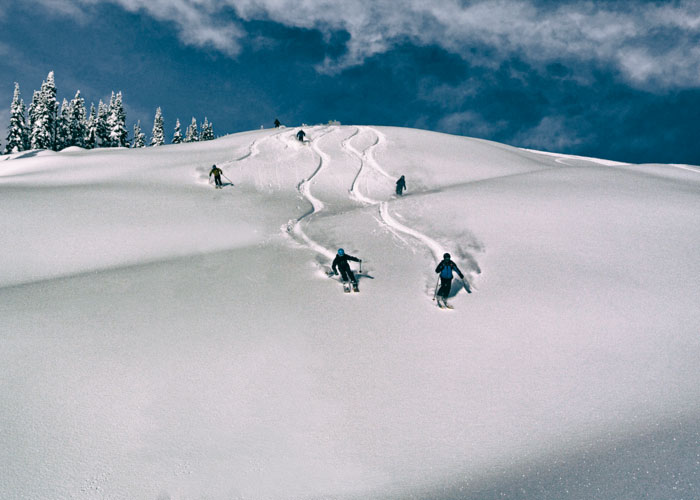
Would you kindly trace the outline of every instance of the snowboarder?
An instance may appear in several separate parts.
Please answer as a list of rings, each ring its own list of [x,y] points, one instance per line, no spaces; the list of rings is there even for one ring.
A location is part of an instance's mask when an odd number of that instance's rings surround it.
[[[275,128],[279,128],[281,124],[281,122],[276,118],[274,122],[274,124]]]
[[[447,299],[449,296],[451,288],[451,284],[453,277],[453,270],[459,275],[462,280],[464,280],[464,276],[455,263],[452,261],[449,253],[445,253],[443,256],[443,260],[438,265],[435,271],[440,277],[440,287],[436,294],[437,298],[438,306],[442,308],[445,307],[452,308],[447,303]]]
[[[401,197],[403,189],[407,189],[406,188],[405,178],[403,174],[397,181],[396,184],[396,194]]]
[[[361,260],[344,252],[344,249],[340,248],[332,264],[332,270],[334,275],[338,276],[338,269],[340,272],[345,292],[349,292],[348,279],[352,284],[354,292],[359,292],[358,286],[356,278],[349,265],[348,261],[362,262]]]
[[[212,175],[214,175],[215,185],[216,189],[221,189],[222,187],[221,175],[223,174],[222,170],[215,165],[212,165],[209,175],[210,180]]]
[[[305,133],[303,130],[299,130],[299,131],[296,135],[297,139],[301,142],[304,142],[304,138],[306,134]]]

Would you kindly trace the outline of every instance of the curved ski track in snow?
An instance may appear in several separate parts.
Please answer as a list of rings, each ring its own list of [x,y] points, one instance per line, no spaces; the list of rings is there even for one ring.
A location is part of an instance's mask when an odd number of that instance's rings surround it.
[[[376,129],[369,127],[362,127],[363,131],[367,131],[373,133],[376,137],[376,141],[361,153],[348,143],[343,145],[345,150],[357,157],[360,162],[360,169],[350,190],[351,194],[357,199],[362,202],[371,205],[379,205],[379,213],[382,223],[393,233],[400,232],[417,239],[429,248],[434,257],[437,262],[441,260],[443,252],[441,245],[425,234],[402,224],[392,217],[389,211],[389,202],[372,199],[355,189],[358,180],[365,170],[366,166],[383,176],[393,181],[393,177],[386,172],[376,160],[373,155],[373,150],[387,139]],[[358,134],[360,130],[358,127]]]
[[[287,228],[287,232],[293,235],[311,249],[329,259],[333,259],[334,253],[313,240],[305,233],[302,227],[302,221],[314,214],[321,212],[325,207],[322,201],[317,198],[311,193],[310,184],[313,179],[322,169],[326,165],[330,164],[330,158],[325,153],[321,151],[317,144],[320,139],[335,129],[335,127],[330,127],[326,132],[319,135],[312,139],[309,143],[312,149],[318,157],[318,165],[314,172],[308,177],[299,182],[297,186],[297,191],[311,204],[311,208],[293,222],[288,223]]]

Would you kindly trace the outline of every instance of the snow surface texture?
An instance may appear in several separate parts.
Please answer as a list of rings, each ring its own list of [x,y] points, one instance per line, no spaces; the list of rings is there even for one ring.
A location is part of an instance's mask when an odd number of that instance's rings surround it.
[[[700,499],[700,258],[700,168],[687,165],[633,165],[517,149],[491,142],[407,129],[337,126],[306,127],[307,142],[299,143],[292,128],[239,133],[210,142],[127,150],[31,152],[4,157],[0,167],[0,497],[4,499],[399,499]],[[454,280],[451,312],[438,309],[433,300],[436,264],[447,250],[465,273],[466,283]],[[347,294],[326,272],[338,246],[363,260],[359,294]],[[213,163],[223,167],[225,186],[217,191],[207,181]],[[394,196],[395,180],[405,174],[409,189],[401,199]]]

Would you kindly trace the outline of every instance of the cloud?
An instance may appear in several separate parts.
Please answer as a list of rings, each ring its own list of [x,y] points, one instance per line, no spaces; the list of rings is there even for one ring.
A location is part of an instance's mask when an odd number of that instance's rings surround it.
[[[475,112],[469,111],[461,111],[463,112],[450,113],[439,120],[437,129],[444,132],[454,134],[465,135],[475,137],[490,137],[504,130],[507,126],[506,121],[491,122]]]
[[[586,139],[580,135],[580,131],[581,127],[574,124],[567,123],[567,118],[560,116],[546,116],[541,120],[537,126],[520,132],[512,139],[512,144],[520,146],[548,151],[560,152],[572,149],[584,143]]]
[[[296,28],[320,30],[329,40],[332,33],[342,31],[350,35],[343,54],[335,58],[327,58],[318,70],[333,73],[361,63],[369,57],[385,52],[402,43],[439,46],[476,64],[495,67],[503,61],[516,56],[535,66],[562,60],[573,66],[582,62],[612,69],[633,85],[640,87],[700,87],[700,59],[700,3],[694,0],[682,0],[666,3],[652,2],[544,2],[540,0],[443,0],[439,2],[419,0],[240,0],[35,0],[68,14],[81,6],[105,3],[117,4],[132,12],[145,12],[156,19],[174,23],[183,42],[200,47],[210,47],[231,56],[238,54],[246,36],[240,21],[265,20]]]

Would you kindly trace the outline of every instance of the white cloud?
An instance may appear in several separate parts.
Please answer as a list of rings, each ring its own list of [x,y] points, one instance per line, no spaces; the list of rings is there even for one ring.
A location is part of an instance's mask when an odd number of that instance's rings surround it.
[[[585,142],[585,139],[579,135],[577,131],[580,127],[572,126],[568,126],[566,118],[559,116],[548,116],[543,118],[537,126],[519,133],[514,137],[511,143],[525,147],[555,152],[564,152]]]
[[[388,50],[396,44],[407,40],[420,45],[439,45],[466,58],[473,58],[471,48],[487,46],[495,55],[473,63],[489,65],[514,56],[521,57],[533,64],[543,64],[558,60],[593,62],[613,67],[632,83],[642,86],[649,83],[673,86],[700,86],[700,72],[687,69],[700,67],[700,53],[689,49],[700,43],[700,1],[682,0],[668,3],[627,2],[622,10],[614,3],[576,2],[539,6],[532,0],[484,0],[467,3],[461,0],[443,0],[436,2],[421,0],[178,0],[36,0],[67,13],[80,6],[103,2],[118,4],[131,12],[142,11],[157,19],[175,23],[184,42],[202,47],[210,47],[230,55],[238,54],[244,33],[240,26],[227,15],[233,9],[243,20],[270,20],[292,27],[317,29],[326,34],[343,29],[350,34],[346,53],[337,60],[328,60],[318,69],[330,72],[361,63],[368,57]],[[662,82],[659,75],[668,75]]]
[[[438,130],[449,133],[472,136],[473,137],[489,137],[497,133],[507,126],[507,123],[503,121],[493,122],[489,122],[480,115],[471,111],[465,111],[463,112],[451,113],[442,118],[438,124]]]

